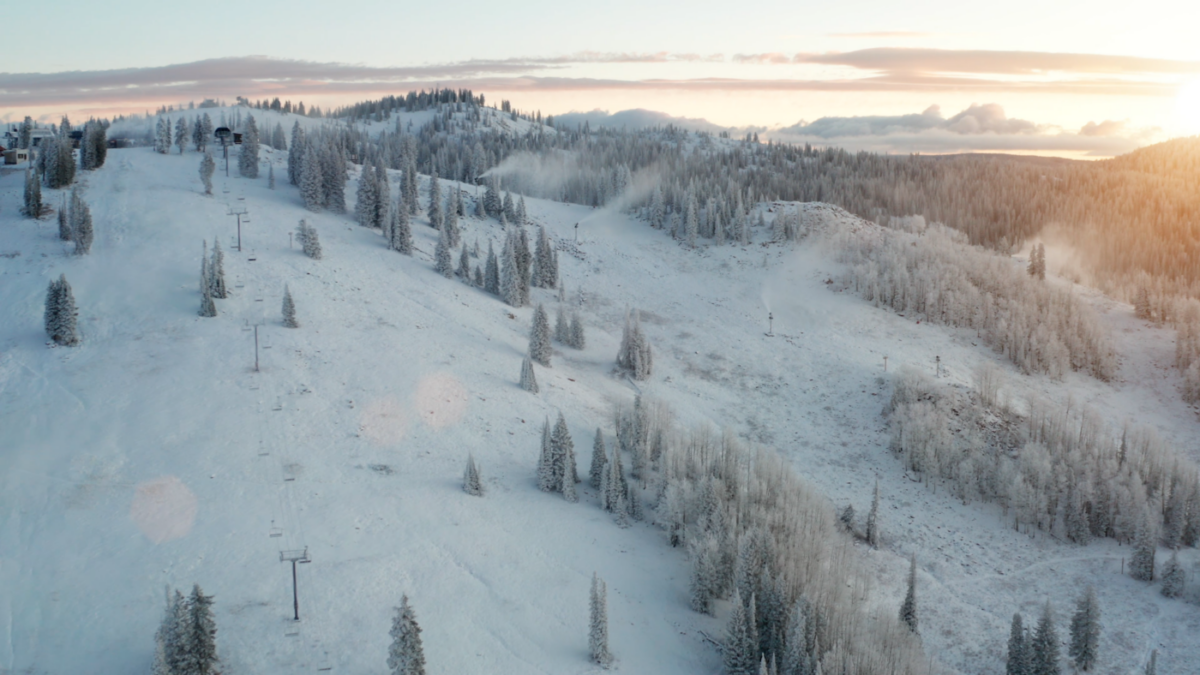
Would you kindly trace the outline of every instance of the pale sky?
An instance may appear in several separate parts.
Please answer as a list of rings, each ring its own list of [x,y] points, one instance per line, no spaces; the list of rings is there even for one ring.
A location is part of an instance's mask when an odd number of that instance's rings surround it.
[[[992,149],[1107,154],[1177,135],[1200,133],[1200,85],[1180,104],[1180,88],[1200,80],[1200,42],[1194,35],[1200,10],[1183,1],[1102,2],[1011,0],[1003,6],[940,0],[823,2],[653,2],[617,0],[589,6],[545,0],[514,3],[469,1],[312,3],[278,1],[179,3],[130,0],[100,3],[71,1],[2,3],[6,26],[0,77],[0,117],[10,119],[139,111],[207,96],[291,99],[325,107],[438,84],[470,87],[494,100],[509,98],[518,109],[558,114],[574,111],[646,109],[738,127],[786,128],[793,138],[882,150]],[[842,124],[798,125],[801,121],[860,116],[880,117],[872,132],[858,135]],[[890,120],[930,111],[941,117],[916,129]],[[989,105],[987,117],[955,118],[971,106]]]

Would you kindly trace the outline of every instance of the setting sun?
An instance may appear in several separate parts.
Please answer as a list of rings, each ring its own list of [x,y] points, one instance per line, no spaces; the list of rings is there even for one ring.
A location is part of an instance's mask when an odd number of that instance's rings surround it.
[[[1181,87],[1177,96],[1176,114],[1178,122],[1186,133],[1195,134],[1200,132],[1200,80],[1192,80]]]

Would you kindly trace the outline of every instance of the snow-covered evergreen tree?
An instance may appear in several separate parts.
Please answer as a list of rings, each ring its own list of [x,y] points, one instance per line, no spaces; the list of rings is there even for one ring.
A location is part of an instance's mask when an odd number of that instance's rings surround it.
[[[787,626],[787,634],[783,655],[780,661],[780,675],[813,675],[812,665],[812,657],[809,653],[808,646],[808,637],[810,629],[809,611],[810,607],[802,595],[794,604]]]
[[[528,215],[524,196],[522,195],[519,199],[516,210],[516,222],[521,225],[524,225],[528,223]]]
[[[543,306],[539,304],[534,314],[529,343],[529,356],[536,362],[546,367],[550,367],[552,351],[550,336],[550,329],[547,317]]]
[[[510,233],[506,239],[500,262],[500,295],[506,304],[515,307],[523,306],[522,284],[521,273],[519,267],[516,247],[517,245],[515,237]]]
[[[64,193],[61,207],[58,212],[57,216],[59,239],[65,241],[70,241],[73,234],[69,217],[69,208],[66,195]]]
[[[918,617],[915,586],[916,582],[916,565],[915,554],[912,554],[910,562],[910,570],[906,595],[900,610],[900,620],[914,633],[919,633],[918,624]]]
[[[285,291],[282,302],[282,321],[284,326],[290,328],[298,328],[299,324],[297,320],[295,304],[289,289],[285,283]]]
[[[594,439],[592,457],[589,470],[589,479],[592,487],[598,489],[601,487],[602,479],[605,473],[607,460],[607,450],[600,427],[598,427]]]
[[[456,271],[456,275],[464,284],[472,285],[471,272],[471,268],[469,251],[465,243],[461,250],[458,267]]]
[[[42,201],[41,192],[41,184],[34,173],[31,169],[27,169],[26,173],[24,199],[24,207],[21,211],[27,216],[36,219],[40,218],[45,209]]]
[[[325,204],[324,177],[320,151],[311,143],[303,143],[304,151],[299,151],[300,145],[292,145],[298,154],[302,152],[303,160],[301,164],[300,186],[300,194],[305,207],[310,211],[317,212],[321,211]]]
[[[443,218],[440,187],[437,175],[435,171],[430,177],[429,188],[429,205],[427,214],[430,222],[430,226],[441,231],[443,223]]]
[[[590,600],[589,643],[589,650],[592,661],[605,668],[611,665],[613,658],[609,648],[606,591],[606,584],[594,573],[591,587]]]
[[[570,329],[563,306],[561,302],[557,308],[554,332],[554,340],[562,344],[570,344]]]
[[[491,294],[500,296],[500,277],[498,260],[490,240],[489,245],[484,274],[483,281],[483,287],[485,291]]]
[[[387,665],[392,675],[425,675],[425,659],[420,635],[421,631],[414,612],[410,606],[407,595],[403,595],[401,605],[397,610],[389,634],[393,640],[389,650]]]
[[[206,152],[203,157],[200,163],[199,172],[200,177],[204,186],[206,195],[212,195],[212,191],[213,187],[212,178],[216,168],[215,161],[211,153]]]
[[[193,120],[192,131],[192,141],[194,149],[198,152],[204,153],[207,140],[204,129],[202,117],[198,116]]]
[[[1020,612],[1014,614],[1011,625],[1005,675],[1029,675],[1030,659],[1029,648],[1026,638],[1026,634]]]
[[[282,127],[281,123],[277,123],[272,131],[271,140],[271,146],[278,151],[284,151],[288,150],[285,133]]]
[[[713,600],[716,595],[717,558],[716,542],[712,535],[692,537],[689,541],[689,553],[692,563],[692,571],[689,590],[691,607],[694,611],[705,614],[713,614]]]
[[[572,442],[568,433],[566,437],[566,446],[560,449],[560,453],[563,459],[563,470],[560,485],[560,491],[563,495],[565,500],[572,503],[578,502],[578,494],[575,486],[578,481],[575,455]]]
[[[1164,566],[1161,574],[1162,582],[1161,593],[1164,597],[1173,598],[1177,598],[1183,595],[1186,575],[1178,560],[1177,551],[1172,551],[1172,554]]]
[[[640,326],[640,319],[635,311],[631,317],[627,314],[622,340],[617,357],[617,367],[636,380],[645,380],[651,376],[653,362],[652,349]]]
[[[579,482],[576,467],[576,462],[573,442],[563,414],[560,412],[550,437],[551,451],[551,462],[553,474],[552,483],[554,489],[561,491],[565,482],[569,482],[573,485]]]
[[[872,503],[867,519],[865,536],[868,544],[874,548],[877,548],[879,544],[879,533],[878,514],[880,498],[879,483],[876,479]]]
[[[576,349],[581,350],[586,347],[586,338],[583,325],[578,312],[573,312],[570,325],[568,345]]]
[[[1096,662],[1099,648],[1100,622],[1100,611],[1094,588],[1089,586],[1082,597],[1077,601],[1076,610],[1072,618],[1070,626],[1070,642],[1068,654],[1075,661],[1076,667],[1084,671],[1089,671]]]
[[[304,164],[308,147],[306,142],[305,133],[297,120],[293,125],[291,143],[288,156],[288,171],[289,183],[301,188],[304,174]]]
[[[522,224],[517,218],[516,208],[510,192],[506,192],[502,204],[502,209],[504,217],[511,223]]]
[[[305,255],[312,259],[317,260],[322,259],[323,253],[318,234],[314,227],[308,224],[306,220],[301,219],[297,227],[296,239],[301,246]]]
[[[545,492],[553,492],[562,482],[555,482],[554,460],[549,421],[548,417],[544,422],[542,433],[541,445],[537,469],[537,478],[539,489]]]
[[[223,253],[218,239],[214,241],[214,246],[210,266],[210,281],[212,290],[211,293],[215,299],[226,299],[228,296],[228,292],[225,279],[223,263]]]
[[[1157,649],[1151,651],[1150,657],[1147,663],[1144,671],[1144,675],[1157,675],[1156,662],[1157,664]]]
[[[439,236],[435,251],[435,271],[447,278],[453,278],[454,274],[454,270],[453,257],[450,249],[448,237],[444,229],[439,231]]]
[[[1140,520],[1129,566],[1130,577],[1143,581],[1153,581],[1155,577],[1155,565],[1156,539],[1153,527],[1147,514],[1143,513]]]
[[[534,371],[532,361],[528,355],[523,358],[520,380],[520,385],[523,390],[536,394],[539,390]]]
[[[739,591],[735,591],[724,647],[726,673],[730,675],[756,675],[759,663],[759,641],[757,633],[756,600],[752,595],[748,604],[744,604]]]
[[[273,162],[268,165],[268,188],[272,190],[276,189],[275,177],[273,167]]]
[[[373,167],[369,164],[364,164],[360,173],[357,192],[357,199],[355,207],[355,216],[360,225],[367,227],[374,227],[378,205],[378,181]]]
[[[199,311],[200,317],[213,317],[217,316],[216,308],[212,294],[212,284],[211,263],[208,256],[207,244],[205,240],[202,258],[202,266],[200,278],[201,305]]]
[[[484,488],[480,473],[473,457],[470,453],[464,473],[463,482],[463,490],[468,494],[474,496],[483,496],[484,492]]]
[[[176,124],[174,143],[177,147],[180,155],[182,155],[188,142],[189,130],[189,126],[186,117],[181,116]]]
[[[1054,624],[1051,606],[1048,600],[1044,606],[1042,614],[1031,642],[1028,647],[1029,655],[1029,675],[1060,675],[1061,671],[1059,642]]]
[[[443,218],[442,227],[447,233],[452,248],[457,248],[461,242],[461,232],[458,221],[458,215],[453,202],[453,193],[447,195],[446,203],[446,207],[443,212]]]
[[[64,274],[57,280],[52,280],[49,285],[45,304],[44,323],[47,334],[56,344],[63,346],[73,346],[81,342],[77,326],[77,316],[78,312],[71,287]]]
[[[255,120],[252,115],[248,115],[242,137],[242,143],[238,161],[239,173],[244,177],[255,179],[259,174],[259,136]]]
[[[412,255],[413,246],[411,229],[408,212],[403,203],[399,203],[391,211],[392,225],[391,223],[389,248],[405,255]]]
[[[169,675],[181,675],[186,672],[190,665],[189,658],[189,642],[192,631],[191,617],[187,600],[180,591],[175,590],[169,601],[167,612],[159,631],[163,644],[164,662]]]
[[[183,646],[181,662],[183,667],[177,675],[212,675],[215,671],[215,666],[219,659],[217,655],[216,638],[217,630],[211,607],[213,603],[213,596],[205,595],[197,583],[187,600],[188,630]]]
[[[323,207],[335,213],[345,213],[345,186],[347,178],[346,161],[340,149],[331,139],[323,145],[320,155],[320,165],[322,173],[323,200]]]

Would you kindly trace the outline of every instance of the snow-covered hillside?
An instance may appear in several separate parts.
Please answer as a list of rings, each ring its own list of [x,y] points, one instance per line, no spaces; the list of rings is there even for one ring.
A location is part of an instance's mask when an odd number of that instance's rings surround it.
[[[881,410],[889,394],[887,371],[907,365],[932,371],[938,357],[950,382],[969,386],[974,365],[989,359],[1008,372],[1013,393],[1066,401],[1069,392],[1117,419],[1139,414],[1197,459],[1195,415],[1174,397],[1168,335],[1133,321],[1129,307],[1094,298],[1116,332],[1124,364],[1114,385],[1071,372],[1062,382],[1020,375],[968,332],[915,322],[831,289],[840,267],[820,244],[731,246],[693,251],[621,213],[530,199],[529,216],[561,240],[560,267],[569,302],[579,305],[587,331],[586,350],[559,349],[535,396],[516,386],[534,309],[516,308],[432,270],[435,231],[415,220],[416,256],[399,256],[347,215],[307,212],[285,178],[284,153],[263,152],[274,163],[279,186],[218,174],[215,197],[202,195],[195,152],[169,156],[133,149],[111,151],[104,169],[81,175],[97,232],[90,256],[72,257],[52,221],[20,218],[21,173],[0,178],[0,673],[138,672],[149,668],[165,587],[198,584],[214,595],[223,672],[380,672],[386,660],[390,615],[405,592],[418,612],[431,673],[585,673],[598,669],[587,661],[587,596],[593,571],[607,580],[612,652],[624,673],[719,673],[721,657],[704,636],[721,636],[725,611],[708,618],[688,609],[688,562],[652,524],[617,529],[587,486],[578,505],[537,490],[534,476],[543,419],[564,413],[582,459],[597,426],[612,435],[612,405],[631,402],[635,386],[611,374],[626,310],[636,307],[656,352],[654,377],[640,389],[670,404],[683,425],[711,422],[779,450],[839,508],[850,502],[864,512],[877,479],[883,495],[883,546],[860,551],[874,577],[873,602],[880,613],[896,613],[904,594],[908,555],[916,553],[922,634],[929,657],[952,673],[1001,673],[1012,612],[1032,620],[1047,598],[1055,604],[1060,634],[1083,587],[1096,584],[1104,614],[1101,672],[1133,673],[1158,648],[1160,673],[1183,673],[1200,659],[1200,610],[1119,573],[1127,549],[1105,540],[1084,548],[1015,532],[994,506],[962,503],[908,479],[889,450]],[[74,288],[84,342],[77,348],[48,348],[41,323],[46,283],[64,272]],[[201,242],[221,240],[231,294],[213,319],[197,317]],[[300,624],[292,623],[291,573],[278,552],[308,547],[313,563],[299,566]],[[288,238],[303,217],[319,231],[325,259],[310,260]],[[469,451],[479,461],[489,493],[481,499],[463,494],[459,480]],[[808,221],[830,227],[875,227],[826,205],[810,204]],[[464,241],[503,243],[497,221],[463,220]],[[279,307],[285,283],[296,299],[300,329],[282,328]],[[239,253],[231,206],[248,209]],[[533,300],[553,311],[557,294],[534,288]]]

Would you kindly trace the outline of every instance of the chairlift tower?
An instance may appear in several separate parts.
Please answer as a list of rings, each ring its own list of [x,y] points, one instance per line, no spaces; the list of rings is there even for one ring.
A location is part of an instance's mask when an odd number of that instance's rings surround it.
[[[293,585],[294,617],[294,621],[299,621],[298,606],[297,574],[296,569],[297,563],[310,563],[311,560],[309,556],[307,546],[302,550],[285,550],[280,552],[280,562],[291,562]]]

